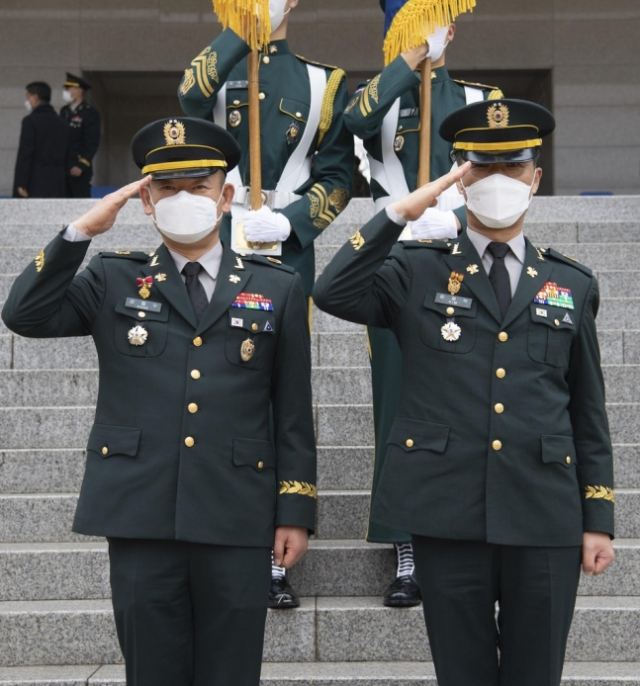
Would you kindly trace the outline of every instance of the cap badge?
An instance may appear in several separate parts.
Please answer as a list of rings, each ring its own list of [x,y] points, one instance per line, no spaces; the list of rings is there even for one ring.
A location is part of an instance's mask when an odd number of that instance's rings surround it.
[[[493,129],[498,128],[504,128],[508,127],[510,114],[507,106],[503,104],[495,103],[488,108],[487,115],[489,127]]]
[[[167,122],[164,127],[164,134],[166,145],[184,145],[186,142],[186,131],[183,123],[174,119]]]

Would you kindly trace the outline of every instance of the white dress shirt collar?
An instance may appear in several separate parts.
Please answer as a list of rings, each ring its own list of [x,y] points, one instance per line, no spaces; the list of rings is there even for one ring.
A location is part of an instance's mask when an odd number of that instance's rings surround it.
[[[223,248],[222,244],[219,240],[216,245],[198,259],[197,261],[212,279],[215,281],[218,276],[221,264],[223,253]],[[190,260],[182,255],[174,251],[167,248],[173,259],[179,273],[182,273],[182,269]]]
[[[523,266],[526,258],[526,244],[524,234],[521,232],[509,241],[508,244],[513,254]],[[477,232],[470,228],[467,228],[467,234],[470,240],[476,249],[481,259],[483,258],[488,246],[492,241],[484,235]]]

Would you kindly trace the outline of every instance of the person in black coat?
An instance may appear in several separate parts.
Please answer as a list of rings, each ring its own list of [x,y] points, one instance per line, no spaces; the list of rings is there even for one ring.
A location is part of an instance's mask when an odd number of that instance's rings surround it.
[[[51,87],[43,82],[33,82],[26,86],[26,100],[25,105],[31,113],[23,119],[14,177],[13,196],[17,198],[61,198],[66,196],[65,180],[66,172],[66,161],[69,132],[68,128],[60,119],[50,104],[51,94]]]
[[[63,93],[63,98],[67,104],[60,110],[60,116],[68,125],[70,129],[70,137],[67,173],[67,198],[91,198],[91,181],[93,173],[93,159],[99,147],[101,127],[101,119],[99,111],[84,99],[86,92],[92,87],[83,79],[67,72]]]

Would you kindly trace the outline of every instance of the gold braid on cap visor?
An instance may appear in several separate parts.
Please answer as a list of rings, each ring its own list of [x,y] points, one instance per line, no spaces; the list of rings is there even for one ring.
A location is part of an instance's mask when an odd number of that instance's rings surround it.
[[[479,152],[490,151],[503,152],[538,147],[542,146],[542,139],[533,139],[516,141],[499,143],[479,143],[456,141],[453,146],[455,150],[477,151]]]
[[[142,174],[145,175],[151,173],[162,171],[174,171],[189,169],[195,169],[213,167],[225,168],[228,166],[226,162],[222,160],[197,160],[195,161],[179,161],[158,163],[148,165],[142,168]]]

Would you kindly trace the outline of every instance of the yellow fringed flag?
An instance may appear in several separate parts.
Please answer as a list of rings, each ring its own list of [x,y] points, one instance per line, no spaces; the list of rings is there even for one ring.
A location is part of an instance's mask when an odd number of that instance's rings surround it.
[[[476,0],[406,0],[402,5],[402,0],[394,2],[387,0],[387,19],[390,11],[396,9],[398,4],[401,5],[391,22],[386,35],[383,48],[386,66],[402,53],[422,45],[426,40],[427,36],[435,32],[438,27],[445,27],[453,23],[460,14],[472,11],[476,4]]]
[[[244,40],[254,50],[260,49],[269,43],[271,32],[271,25],[269,9],[269,0],[212,0],[214,11],[217,15],[220,22],[225,29],[230,28]]]

